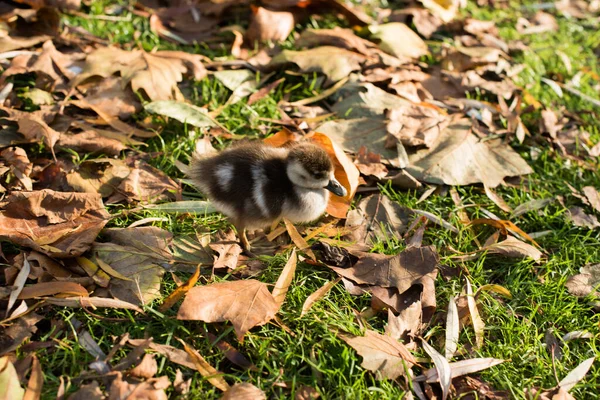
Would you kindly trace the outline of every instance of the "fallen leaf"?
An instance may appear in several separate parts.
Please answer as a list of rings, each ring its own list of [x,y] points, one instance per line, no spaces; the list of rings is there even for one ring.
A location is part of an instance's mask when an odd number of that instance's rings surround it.
[[[569,293],[577,297],[584,297],[589,295],[600,296],[600,294],[594,289],[600,281],[600,264],[588,264],[580,269],[580,273],[569,277],[565,285]]]
[[[117,299],[94,297],[73,297],[71,298],[46,298],[43,300],[47,303],[63,307],[86,308],[88,307],[92,309],[99,308],[129,309],[143,314],[143,310],[136,305]]]
[[[40,399],[42,393],[42,389],[44,378],[41,366],[38,359],[34,354],[32,362],[30,377],[22,400],[35,400]]]
[[[154,354],[150,354],[146,353],[141,362],[133,368],[128,371],[128,375],[131,375],[140,378],[145,379],[149,379],[155,376],[158,371],[158,365],[154,357]]]
[[[229,390],[229,385],[218,371],[207,362],[198,352],[198,351],[191,347],[182,340],[179,341],[184,345],[185,352],[189,354],[192,359],[197,371],[204,377],[213,385],[217,388],[225,392]]]
[[[209,116],[207,110],[193,105],[182,102],[167,100],[150,102],[144,106],[145,110],[152,113],[161,115],[178,120],[183,123],[202,128],[217,126],[213,119]]]
[[[18,125],[18,132],[24,136],[24,140],[23,143],[37,143],[42,142],[49,147],[52,152],[55,145],[60,137],[60,133],[51,128],[43,119],[36,114],[32,113],[24,112],[0,106],[0,110],[7,114],[7,117],[1,117],[7,120],[16,122]]]
[[[567,210],[567,218],[576,226],[584,227],[590,229],[594,229],[600,227],[600,223],[596,216],[585,213],[581,207],[573,206]]]
[[[598,212],[600,212],[600,194],[597,189],[591,186],[587,186],[582,188],[582,190],[587,199],[592,207]]]
[[[573,370],[559,382],[558,386],[566,391],[570,391],[577,383],[583,379],[591,367],[595,360],[595,356],[587,359],[582,362]]]
[[[425,351],[431,358],[434,362],[438,377],[438,379],[442,389],[442,400],[446,399],[448,395],[451,383],[451,369],[447,359],[438,352],[424,340],[422,340],[422,344]]]
[[[57,143],[58,148],[62,148],[71,149],[81,153],[102,153],[111,156],[119,155],[123,150],[127,149],[127,145],[121,140],[104,136],[96,130],[87,130],[76,134],[61,134],[60,138]]]
[[[23,264],[12,285],[13,287],[10,293],[6,310],[6,317],[8,317],[10,312],[20,295],[22,291],[27,280],[31,270],[31,266],[27,258],[23,258]]]
[[[105,115],[125,120],[134,114],[140,111],[142,107],[134,93],[127,87],[123,87],[120,78],[114,77],[109,77],[99,82],[90,83],[90,87],[85,93],[85,101],[81,102],[72,99],[71,103],[82,108],[89,108],[93,105],[93,109],[101,109]]]
[[[174,347],[169,345],[165,345],[152,342],[150,342],[147,347],[151,349],[166,357],[172,362],[186,367],[193,370],[196,370],[196,365],[193,360],[191,355],[185,351]],[[133,346],[140,346],[147,340],[143,339],[129,339],[128,342]]]
[[[286,264],[283,269],[272,291],[272,295],[277,305],[280,310],[285,300],[285,298],[287,293],[295,274],[297,262],[297,256],[294,248]]]
[[[68,397],[69,400],[103,400],[105,397],[100,389],[99,385],[97,381],[92,381],[92,383],[88,384],[81,385],[79,389]]]
[[[19,381],[19,377],[12,362],[10,360],[8,356],[0,357],[0,397],[4,399],[19,400],[23,399],[25,391],[20,385]]]
[[[326,283],[320,288],[307,297],[307,298],[303,304],[301,313],[301,317],[308,313],[308,312],[316,302],[320,301],[324,297],[325,297],[330,290],[343,278],[339,277],[334,280]]]
[[[479,349],[483,346],[484,336],[484,331],[485,325],[479,313],[476,302],[473,292],[471,284],[468,278],[465,278],[466,282],[466,293],[467,305],[469,313],[475,334],[476,344],[476,348]]]
[[[229,230],[222,238],[219,242],[210,243],[209,247],[218,254],[218,258],[216,258],[213,264],[213,269],[226,268],[233,271],[237,266],[239,256],[242,252],[242,248],[237,241],[233,230]]]
[[[378,379],[395,379],[406,374],[406,370],[410,368],[412,364],[416,364],[416,359],[402,343],[388,336],[382,335],[374,331],[366,330],[364,336],[355,336],[347,334],[338,334],[339,337],[356,350],[359,355],[363,357],[362,367],[375,373]]]
[[[383,158],[385,163],[395,166],[399,166],[398,153],[395,149],[388,149],[386,146],[388,132],[384,121],[366,118],[355,119],[337,120],[328,121],[316,128],[316,131],[324,133],[337,142],[347,152],[358,153],[363,146],[369,151],[379,155]]]
[[[214,73],[214,77],[230,90],[233,92],[230,98],[227,100],[226,105],[233,104],[248,96],[257,90],[259,84],[256,73],[253,72],[246,69],[240,69],[238,70],[229,70],[217,71]]]
[[[386,177],[389,172],[385,165],[381,164],[381,155],[371,152],[367,150],[366,146],[362,146],[359,150],[356,158],[355,163],[361,174],[367,176],[371,176],[380,180]]]
[[[476,183],[483,183],[492,189],[502,183],[504,178],[508,176],[518,176],[534,172],[530,166],[512,149],[498,140],[480,141],[471,131],[471,123],[465,120],[460,120],[451,125],[440,134],[437,140],[430,149],[419,150],[415,153],[409,156],[410,165],[406,168],[408,172],[418,179],[432,184],[465,185]]]
[[[234,385],[227,390],[222,396],[221,400],[266,400],[267,398],[264,392],[255,386],[251,384],[246,382],[247,383],[239,383]]]
[[[242,280],[240,281],[215,283],[203,286],[191,288],[178,312],[177,318],[181,320],[200,320],[206,322],[217,322],[230,321],[234,327],[238,340],[242,342],[245,334],[251,327],[262,325],[274,318],[279,306],[268,289],[266,284],[256,280]]]
[[[183,81],[183,74],[187,72],[196,74],[200,64],[201,56],[188,54],[181,52],[159,51],[151,54],[141,50],[126,51],[113,47],[106,47],[95,50],[87,56],[85,66],[81,74],[77,75],[70,84],[75,87],[92,77],[97,76],[108,78],[117,72],[121,74],[123,85],[131,84],[133,92],[143,89],[147,96],[153,101],[160,100],[183,99],[183,96],[178,88],[177,83]]]
[[[135,395],[135,398],[153,400],[167,400],[168,398],[165,391],[171,384],[167,376],[162,376],[157,378],[153,378],[137,383],[138,382],[130,383],[124,379],[123,381],[122,373],[117,371],[110,374],[116,377],[114,378],[111,383],[108,395],[109,398],[114,399],[131,398]]]
[[[342,186],[346,189],[347,193],[346,197],[340,197],[333,194],[329,196],[329,201],[326,212],[332,216],[338,218],[345,218],[358,187],[360,174],[358,170],[350,158],[344,152],[340,146],[326,134],[316,132],[311,136],[310,140],[324,149],[328,154],[332,160],[335,177]]]
[[[80,53],[76,53],[68,55],[59,52],[55,47],[52,41],[48,40],[43,44],[41,53],[28,53],[16,56],[11,62],[10,67],[3,72],[1,83],[9,76],[27,73],[35,73],[40,78],[39,74],[44,76],[48,84],[47,88],[54,89],[56,85],[65,83],[75,75],[70,69],[76,66],[77,61],[82,59],[84,55]]]
[[[188,291],[195,286],[199,278],[200,274],[200,268],[198,265],[194,274],[183,284],[179,286],[166,298],[158,309],[159,312],[164,313],[172,307],[176,303],[185,296]]]
[[[406,146],[422,146],[431,147],[436,141],[441,132],[448,126],[449,122],[448,118],[433,108],[416,105],[411,105],[391,109],[388,111],[387,116],[389,120],[387,127],[388,132],[399,140]]]
[[[348,214],[345,226],[350,232],[346,237],[353,242],[369,244],[379,240],[384,240],[388,237],[399,237],[406,231],[412,211],[391,200],[386,196],[382,195],[373,195],[363,199],[357,204],[355,209],[350,211]]]
[[[531,200],[518,206],[513,210],[512,215],[513,217],[517,217],[529,212],[534,211],[541,209],[550,204],[554,202],[554,199],[547,198],[549,199],[539,199]]]
[[[400,294],[409,289],[414,283],[423,278],[434,280],[437,273],[436,267],[439,261],[439,257],[433,246],[428,246],[424,247],[416,247],[408,248],[399,254],[394,256],[390,256],[373,253],[364,253],[357,263],[350,268],[345,269],[336,267],[329,267],[342,276],[352,280],[359,284],[366,284],[379,286],[396,288]]]
[[[106,201],[109,203],[115,203],[124,200],[128,202],[138,201],[137,202],[151,203],[179,197],[181,190],[181,186],[164,172],[152,166],[144,160],[128,160],[127,164],[130,169],[130,173],[122,180],[112,196]]]
[[[266,8],[258,6],[252,6],[252,15],[250,20],[250,24],[246,33],[246,38],[252,46],[256,42],[280,42],[285,40],[293,30],[295,25],[295,18],[293,13],[288,11],[276,11]]]
[[[339,91],[341,99],[331,107],[332,111],[345,119],[351,119],[370,118],[385,123],[385,113],[387,109],[397,108],[412,104],[410,101],[396,95],[390,93],[370,83],[363,83],[347,82]],[[380,151],[373,149],[372,150],[383,155]],[[365,129],[365,131],[371,131],[371,129]],[[355,153],[360,146],[357,146]],[[369,147],[368,143],[363,143]]]
[[[350,29],[344,29],[337,26],[332,29],[305,29],[295,43],[297,47],[302,47],[332,46],[357,52],[366,56],[372,55],[375,47],[373,43],[359,37]]]
[[[121,183],[131,172],[131,171],[124,161],[118,159],[104,158],[83,161],[76,169],[66,174],[66,179],[68,183],[75,191],[85,193],[98,193],[104,198],[109,197]]]
[[[167,248],[172,239],[172,234],[155,227],[139,227],[135,228],[114,229],[106,230],[105,234],[111,242],[105,243],[94,243],[92,250],[96,256],[120,274],[128,278],[128,280],[116,279],[110,279],[109,289],[112,295],[121,300],[135,304],[146,304],[155,299],[160,297],[160,287],[161,279],[164,274],[164,268],[159,265],[171,259],[171,255]]]
[[[270,68],[280,68],[285,65],[291,63],[298,65],[302,73],[316,72],[325,74],[330,82],[336,82],[347,76],[352,72],[360,69],[361,64],[366,60],[363,55],[343,49],[330,46],[323,46],[316,48],[298,51],[290,50],[284,50],[272,59],[268,66]]]
[[[382,50],[400,59],[417,59],[422,56],[429,54],[428,47],[422,39],[405,24],[397,22],[387,23],[388,24],[374,25],[369,27],[372,37],[380,41],[379,46]]]
[[[461,1],[459,0],[419,0],[423,5],[426,8],[434,15],[438,17],[443,21],[447,23],[451,21],[456,17]]]
[[[449,363],[451,374],[451,379],[481,371],[483,370],[505,362],[505,360],[490,358],[473,358],[475,359],[470,359]],[[427,370],[421,375],[414,379],[419,382],[425,381],[428,382],[435,382],[439,381],[438,371],[434,368]]]
[[[459,317],[456,302],[456,298],[452,297],[449,302],[446,320],[445,354],[446,360],[451,360],[456,352],[458,345],[459,336],[460,332]]]
[[[420,300],[417,300],[409,306],[401,310],[397,317],[394,315],[391,309],[388,308],[388,324],[386,327],[386,334],[391,337],[397,340],[403,340],[404,343],[409,343],[416,337],[421,334],[424,327],[422,320],[422,305]]]
[[[7,197],[8,202],[0,213],[0,237],[22,246],[28,247],[56,258],[74,257],[80,255],[90,248],[91,244],[108,220],[109,215],[106,211],[98,194],[56,192],[45,188],[45,190],[30,192],[16,192]]]
[[[42,282],[32,285],[24,287],[19,295],[18,299],[29,299],[37,297],[50,296],[58,294],[63,294],[73,296],[79,296],[88,297],[88,291],[82,286],[77,283],[64,281],[59,281],[57,282]]]

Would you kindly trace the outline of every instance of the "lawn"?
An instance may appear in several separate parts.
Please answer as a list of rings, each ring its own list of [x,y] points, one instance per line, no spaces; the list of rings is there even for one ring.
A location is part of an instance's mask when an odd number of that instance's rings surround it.
[[[512,209],[535,199],[550,199],[545,206],[515,217],[488,198],[482,185],[454,186],[463,206],[457,206],[446,186],[419,202],[427,187],[404,190],[384,181],[371,186],[397,204],[437,215],[458,229],[456,233],[430,222],[424,231],[423,244],[435,246],[440,256],[440,271],[435,282],[436,312],[421,337],[443,354],[449,299],[462,293],[467,279],[475,290],[490,283],[507,289],[511,297],[484,290],[478,300],[479,312],[485,324],[483,346],[477,348],[474,327],[466,325],[459,336],[459,359],[489,357],[507,361],[473,375],[507,398],[528,398],[530,388],[550,389],[585,359],[600,356],[600,322],[591,297],[577,298],[568,292],[565,282],[587,264],[600,263],[600,228],[577,227],[568,217],[568,208],[579,205],[590,215],[595,212],[572,193],[590,185],[600,190],[599,158],[586,155],[589,144],[576,142],[567,156],[541,128],[542,110],[548,109],[566,117],[580,131],[587,131],[592,144],[600,142],[599,107],[580,95],[564,90],[562,96],[542,79],[565,84],[576,77],[577,91],[599,101],[600,71],[598,60],[600,47],[599,17],[568,18],[553,8],[544,11],[556,15],[557,29],[537,34],[522,34],[517,28],[519,18],[530,19],[540,7],[553,3],[497,1],[495,7],[481,6],[470,0],[459,16],[494,22],[503,41],[522,41],[527,48],[512,55],[511,63],[524,66],[512,79],[524,92],[522,121],[529,133],[522,142],[510,134],[507,142],[530,166],[534,172],[493,189]],[[178,306],[161,313],[158,308],[179,282],[188,280],[191,271],[167,273],[162,278],[159,298],[143,306],[143,316],[128,310],[110,309],[86,310],[54,306],[46,309],[31,342],[55,341],[54,347],[35,349],[44,374],[42,398],[55,398],[62,381],[71,381],[66,393],[74,393],[86,380],[83,376],[95,358],[82,344],[80,333],[86,330],[106,354],[125,333],[135,339],[152,337],[155,342],[181,348],[180,338],[198,351],[231,385],[248,382],[263,390],[269,398],[308,398],[300,395],[304,387],[314,387],[323,399],[396,399],[411,393],[404,379],[379,379],[361,365],[361,356],[338,336],[340,331],[360,336],[363,328],[357,321],[357,314],[366,311],[363,322],[367,328],[383,333],[387,324],[387,312],[369,314],[372,295],[352,296],[340,282],[303,317],[299,314],[307,297],[338,275],[326,266],[299,261],[295,275],[277,319],[249,331],[240,344],[230,323],[211,324],[176,319]],[[281,131],[279,104],[312,97],[329,87],[318,73],[298,74],[283,68],[267,79],[286,81],[249,106],[246,99],[228,104],[232,92],[211,74],[201,81],[185,82],[182,91],[189,102],[215,112],[217,122],[230,134],[261,139]],[[133,13],[127,2],[93,1],[76,13],[66,12],[61,15],[62,26],[77,27],[128,50],[179,50],[203,55],[214,62],[234,59],[228,45],[208,44],[184,45],[165,40],[151,30],[148,17]],[[148,118],[163,128],[160,134],[133,148],[151,155],[148,162],[175,180],[185,178],[178,165],[189,163],[201,130],[173,120],[166,122],[143,111],[133,116],[138,122]],[[123,213],[124,205],[107,205],[108,212],[115,216],[106,227],[127,227],[139,220],[155,218],[150,224],[179,236],[205,232],[213,234],[231,226],[222,214],[173,214],[137,208]],[[458,213],[464,210],[471,220],[493,216],[510,221],[534,237],[544,254],[538,262],[528,258],[505,258],[485,251],[478,257],[458,257],[476,251],[496,229],[486,225],[466,226]],[[171,362],[159,354],[157,376],[166,375],[172,382],[179,368],[186,379],[192,377],[188,399],[219,399],[222,392],[198,373]],[[597,362],[570,393],[577,399],[600,399],[600,367]],[[282,271],[291,252],[287,250],[272,256],[260,256],[266,267],[256,279],[272,286]],[[314,15],[295,26],[295,31],[352,26],[342,17],[334,14]],[[421,57],[422,64],[439,64],[444,47],[453,42],[453,34],[441,30],[425,41],[434,55]],[[406,239],[391,236],[374,244],[370,251],[394,256],[407,248]],[[247,369],[227,359],[215,344],[222,339],[233,346],[256,367]],[[230,280],[231,275],[219,273],[212,277],[210,269],[204,269],[198,285]],[[560,341],[561,357],[554,357],[547,344],[552,333]],[[561,337],[573,331],[586,331],[587,338],[562,342]],[[413,353],[422,364],[433,367],[426,352],[419,346]],[[475,89],[469,97],[497,103],[496,97]],[[201,195],[184,183],[183,194],[187,199],[202,199]],[[30,146],[30,158],[49,154],[42,146]],[[131,347],[123,346],[113,357],[114,364],[131,352]],[[211,143],[218,149],[226,148],[232,140],[218,137]],[[104,19],[108,8],[124,7],[117,18]],[[284,49],[295,49],[294,32],[281,44]],[[23,76],[12,79],[16,87],[32,86]],[[383,1],[385,8],[400,9],[404,3]],[[4,245],[4,254],[16,254],[19,247]],[[366,192],[355,195],[354,205],[371,193]],[[28,349],[18,348],[17,358],[27,356]],[[78,162],[93,158],[80,152]],[[437,394],[441,394],[438,384],[431,384]],[[329,98],[315,104],[333,104]],[[176,398],[172,386],[166,393]]]

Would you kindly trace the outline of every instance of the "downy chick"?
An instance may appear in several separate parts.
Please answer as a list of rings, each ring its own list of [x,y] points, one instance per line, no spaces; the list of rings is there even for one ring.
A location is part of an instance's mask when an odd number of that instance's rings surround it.
[[[281,218],[285,218],[295,223],[311,222],[317,219],[325,212],[330,192],[342,197],[347,194],[346,189],[335,179],[332,163],[327,153],[321,147],[308,143],[299,143],[287,148],[276,148],[260,142],[247,142],[227,149],[214,156],[196,159],[192,163],[189,173],[190,179],[213,204],[215,208],[230,218],[239,231],[243,249],[252,256],[246,234],[246,229],[254,230],[267,227]]]

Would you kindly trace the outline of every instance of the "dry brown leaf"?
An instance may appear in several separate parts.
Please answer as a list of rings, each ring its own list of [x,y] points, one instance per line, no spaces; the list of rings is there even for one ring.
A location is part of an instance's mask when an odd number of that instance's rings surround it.
[[[136,311],[143,314],[143,310],[136,305],[116,299],[97,297],[73,297],[71,298],[46,298],[43,300],[47,303],[63,307],[85,308],[89,308],[93,309],[98,308],[104,308],[127,309]]]
[[[88,291],[78,283],[63,281],[54,282],[42,282],[32,285],[24,287],[18,297],[20,299],[29,299],[37,297],[50,296],[58,294],[62,294],[72,296],[77,296],[88,297]]]
[[[213,269],[228,268],[226,269],[232,270],[237,267],[238,259],[242,252],[242,248],[236,240],[235,233],[233,230],[229,230],[226,234],[222,236],[220,241],[209,244],[209,247],[218,254],[218,258],[216,258],[213,264]]]
[[[81,385],[80,389],[75,392],[68,397],[68,400],[104,400],[105,397],[101,390],[97,381],[93,381],[89,384]]]
[[[508,176],[518,176],[534,172],[530,166],[513,150],[499,140],[480,141],[471,131],[471,122],[467,120],[461,120],[451,125],[440,134],[437,140],[430,149],[423,149],[409,156],[410,165],[406,168],[408,172],[418,179],[432,184],[465,185],[476,183],[483,183],[492,189],[502,183],[504,178]]]
[[[278,304],[268,290],[266,284],[256,280],[242,280],[240,281],[216,283],[192,288],[188,293],[178,312],[177,318],[183,320],[200,320],[206,322],[217,322],[230,321],[234,327],[238,340],[242,342],[245,334],[251,327],[262,325],[274,318],[278,308]]]
[[[573,206],[567,210],[567,218],[575,225],[580,227],[584,227],[590,229],[594,229],[600,227],[600,223],[595,215],[591,215],[584,212],[584,211],[581,207]]]
[[[395,379],[400,376],[405,375],[406,368],[410,369],[411,365],[417,363],[416,359],[402,343],[388,336],[382,335],[374,331],[366,330],[364,336],[354,336],[347,334],[338,334],[338,336],[356,350],[358,354],[363,357],[362,367],[375,373],[378,379]]]
[[[417,281],[424,277],[434,280],[437,273],[437,266],[439,261],[439,257],[433,246],[428,246],[424,247],[414,247],[408,248],[399,254],[394,256],[390,256],[373,253],[367,253],[363,254],[357,263],[350,268],[329,267],[340,275],[359,284],[365,284],[386,287],[396,288],[400,294],[407,290]]]
[[[128,202],[136,201],[146,203],[153,203],[159,201],[178,198],[181,191],[180,186],[170,177],[166,174],[142,160],[129,160],[128,165],[130,169],[130,173],[120,184],[116,190],[116,193],[107,200],[108,203],[115,203],[124,200]]]
[[[436,141],[441,132],[448,126],[449,122],[448,118],[437,110],[431,107],[427,107],[416,105],[409,105],[391,109],[386,113],[389,120],[387,127],[388,132],[399,140],[406,146],[422,146],[431,147]]]
[[[78,165],[76,169],[66,174],[66,179],[68,183],[75,191],[85,193],[98,193],[104,198],[110,196],[121,183],[130,173],[130,169],[123,160],[108,158],[101,158],[86,161]]]
[[[377,240],[383,240],[391,235],[399,237],[406,231],[412,212],[411,210],[402,206],[383,195],[373,195],[361,200],[357,205],[355,209],[350,211],[348,214],[345,226],[350,232],[346,237],[353,242],[369,244]]]
[[[135,227],[137,228],[110,229],[105,231],[105,236],[112,242],[106,243],[94,243],[92,250],[96,256],[120,274],[129,279],[110,279],[109,290],[113,296],[124,301],[135,304],[146,304],[161,296],[160,291],[161,278],[164,274],[164,269],[159,265],[172,259],[167,249],[172,239],[172,234],[155,227]]]
[[[70,101],[73,104],[84,109],[94,105],[94,109],[101,109],[103,113],[112,117],[117,117],[122,119],[126,119],[137,112],[141,111],[142,108],[135,95],[129,87],[123,87],[120,78],[112,76],[102,80],[99,82],[93,81],[89,83],[90,88],[85,92],[86,96],[84,102],[80,102],[76,100]]]
[[[87,56],[86,64],[81,74],[77,75],[71,83],[72,86],[77,86],[92,77],[97,76],[107,78],[119,71],[124,85],[130,84],[134,92],[142,89],[151,100],[182,100],[183,96],[178,88],[177,83],[182,81],[184,72],[192,73],[197,80],[202,73],[201,56],[174,51],[160,51],[153,53],[148,53],[141,50],[126,51],[113,47],[107,47],[96,50]]]
[[[154,357],[154,354],[145,354],[141,362],[133,368],[128,371],[128,375],[129,375],[144,379],[149,379],[155,376],[158,371],[158,365]]]
[[[286,264],[283,269],[272,291],[272,295],[279,309],[281,308],[285,300],[286,295],[294,277],[297,263],[297,257],[295,249],[293,249]]]
[[[267,400],[266,394],[262,390],[251,384],[246,382],[247,383],[239,383],[234,385],[227,390],[222,396],[221,400]]]
[[[492,254],[498,254],[512,258],[524,258],[529,257],[536,261],[537,261],[544,255],[536,248],[509,235],[505,240],[491,245],[483,249]]]
[[[387,23],[388,24],[374,25],[369,27],[372,37],[380,41],[379,47],[384,51],[400,59],[417,59],[422,56],[429,54],[428,48],[425,42],[405,24],[397,22]]]
[[[335,280],[328,282],[311,294],[307,298],[303,304],[301,314],[301,316],[304,316],[316,302],[320,301],[330,291],[332,287],[339,283],[342,278],[338,276]]]
[[[108,395],[108,399],[120,399],[143,400],[167,400],[168,398],[165,391],[171,384],[167,376],[162,376],[158,378],[153,378],[140,382],[129,383],[128,381],[124,380],[121,372],[112,372],[111,375],[117,377],[111,383]]]
[[[33,184],[30,176],[33,170],[33,166],[30,161],[25,150],[19,147],[11,147],[1,151],[0,155],[6,162],[6,163],[10,168],[11,172],[21,183],[26,191],[33,191]]]
[[[361,64],[365,61],[365,56],[344,49],[331,46],[323,46],[311,49],[298,51],[290,50],[284,50],[272,59],[269,64],[269,68],[280,68],[285,65],[292,63],[298,65],[302,73],[317,72],[322,73],[327,76],[330,82],[336,82],[346,77],[352,72],[360,69]]]
[[[587,186],[582,188],[582,190],[587,199],[592,207],[598,212],[600,212],[600,194],[597,189],[591,186]]]
[[[30,377],[28,381],[27,387],[24,395],[22,400],[36,400],[40,399],[42,393],[42,389],[44,378],[41,365],[37,357],[33,354]]]
[[[204,377],[213,385],[217,388],[225,392],[229,389],[229,385],[222,376],[222,374],[209,364],[197,351],[182,340],[179,341],[183,344],[186,352],[191,357],[197,371]]]
[[[569,293],[577,297],[584,297],[589,295],[600,296],[600,293],[595,289],[600,281],[600,264],[588,264],[580,269],[580,273],[570,277],[567,281],[565,285]]]
[[[168,358],[171,362],[187,367],[187,368],[195,370],[196,368],[195,364],[191,356],[183,350],[174,347],[169,345],[165,345],[152,342],[151,341],[148,345],[149,348]],[[128,342],[133,346],[139,346],[148,340],[142,339],[129,339]]]
[[[200,274],[200,267],[197,265],[196,270],[192,276],[183,284],[177,287],[164,301],[158,309],[159,312],[164,313],[172,307],[176,303],[182,298],[183,298],[190,289],[195,286],[199,278]]]
[[[106,211],[99,195],[83,193],[63,193],[46,189],[39,191],[14,193],[7,197],[8,202],[4,206],[4,210],[0,212],[0,237],[22,246],[29,247],[37,251],[56,258],[77,257],[90,248],[91,244],[108,220],[109,215]]]
[[[384,179],[388,174],[388,170],[385,165],[381,163],[381,155],[368,151],[367,146],[362,146],[359,150],[356,158],[355,163],[361,174],[374,177],[378,179]]]
[[[484,185],[484,189],[486,194],[488,198],[494,202],[500,209],[508,213],[512,212],[512,208],[504,201],[504,199],[490,188],[488,186]]]
[[[58,84],[63,84],[76,75],[69,68],[74,67],[77,61],[84,57],[82,53],[77,53],[70,55],[66,55],[58,51],[54,46],[53,42],[49,40],[43,44],[41,53],[35,53],[19,55],[13,59],[10,66],[2,75],[1,83],[9,76],[19,74],[30,73],[43,74],[44,80],[38,75],[38,82],[46,83],[41,87],[46,87],[52,90]]]
[[[470,225],[478,225],[483,224],[492,226],[500,230],[501,233],[506,236],[509,231],[513,234],[519,235],[524,239],[529,241],[538,247],[539,246],[532,237],[517,226],[513,222],[506,220],[500,220],[484,218],[481,218],[470,221]]]
[[[75,134],[62,134],[57,144],[60,147],[74,150],[81,153],[103,153],[110,156],[118,156],[122,151],[128,148],[122,141],[115,139],[106,137],[93,130],[88,130]]]
[[[332,29],[305,29],[295,43],[297,47],[307,47],[328,46],[332,46],[357,52],[366,56],[371,55],[376,46],[372,43],[355,35],[351,29],[344,29],[339,27],[335,27]]]
[[[11,399],[22,400],[25,392],[19,382],[20,380],[17,372],[13,364],[8,356],[0,357],[0,381],[2,384],[0,387],[0,397],[4,399]]]
[[[0,51],[2,53],[23,48],[28,48],[51,39],[59,34],[60,22],[61,16],[57,9],[50,7],[41,7],[35,13],[31,14],[31,18],[17,18],[9,37],[5,32],[0,39]]]
[[[252,14],[249,27],[246,33],[246,39],[252,46],[256,42],[278,42],[283,41],[287,38],[294,28],[295,24],[295,18],[293,13],[289,11],[276,11],[266,8],[258,6],[252,6]]]
[[[421,332],[424,327],[422,323],[422,306],[420,300],[413,303],[409,306],[401,311],[398,316],[394,315],[390,308],[388,311],[388,324],[386,327],[386,334],[391,337],[397,340],[402,340],[406,343],[412,338],[417,337]]]
[[[1,117],[7,120],[16,122],[18,125],[18,133],[22,134],[24,138],[20,143],[36,143],[43,142],[53,152],[54,146],[60,137],[60,133],[51,128],[38,114],[19,111],[13,109],[0,106],[0,110],[7,114],[7,117]]]
[[[326,212],[337,218],[345,218],[358,187],[360,173],[350,158],[344,152],[341,147],[325,134],[316,132],[311,136],[310,140],[324,149],[329,154],[333,164],[335,177],[338,181],[347,191],[346,197],[341,197],[331,194]]]

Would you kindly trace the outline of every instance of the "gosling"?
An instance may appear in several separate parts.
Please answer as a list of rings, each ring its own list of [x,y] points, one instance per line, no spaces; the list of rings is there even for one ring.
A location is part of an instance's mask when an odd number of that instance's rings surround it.
[[[250,257],[254,256],[246,235],[246,230],[254,230],[268,227],[278,220],[285,218],[294,223],[305,223],[315,221],[325,212],[329,198],[329,192],[342,197],[347,196],[347,190],[335,179],[333,165],[327,153],[319,146],[306,142],[302,142],[283,148],[273,147],[257,141],[235,145],[213,156],[195,158],[190,167],[188,174],[192,182],[214,205],[216,209],[227,216],[236,227],[240,236],[242,248]]]

